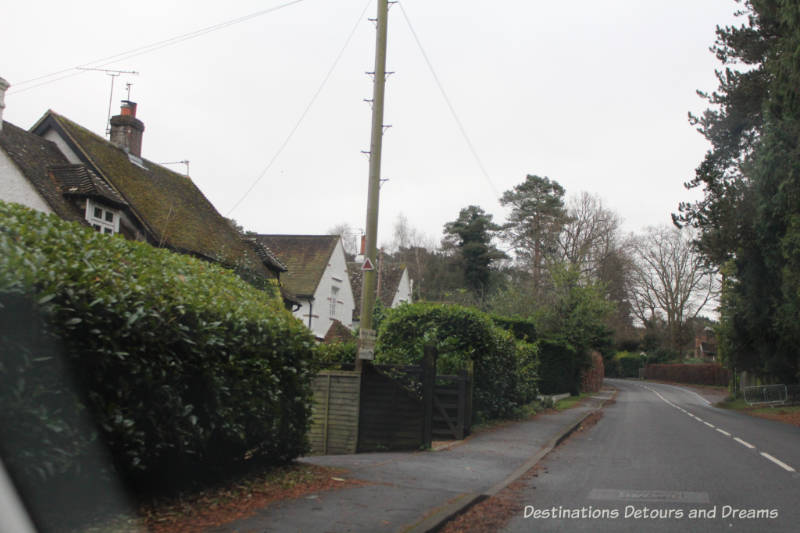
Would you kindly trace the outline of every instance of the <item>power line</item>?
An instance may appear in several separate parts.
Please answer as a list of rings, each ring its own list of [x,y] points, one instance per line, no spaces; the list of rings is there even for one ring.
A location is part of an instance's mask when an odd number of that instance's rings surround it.
[[[318,88],[296,123],[269,162],[243,195],[230,209],[225,216],[229,217],[234,210],[242,203],[267,173],[284,150],[302,123],[308,113],[327,83],[356,32],[356,31],[372,1],[368,0],[351,31],[329,70],[327,72]]]
[[[496,196],[499,198],[500,194],[491,179],[466,131],[439,78],[410,20],[402,2],[397,2],[420,51],[446,103],[456,123],[484,177]]]
[[[77,66],[64,69],[48,74],[22,81],[15,84],[16,90],[11,90],[8,94],[17,94],[48,84],[84,73],[84,69],[88,67],[102,67],[120,61],[155,51],[173,45],[259,17],[304,1],[305,0],[293,0],[279,5],[210,26],[129,50],[94,60]],[[27,87],[18,88],[41,80],[45,80]],[[54,79],[47,79],[55,76],[60,76]]]

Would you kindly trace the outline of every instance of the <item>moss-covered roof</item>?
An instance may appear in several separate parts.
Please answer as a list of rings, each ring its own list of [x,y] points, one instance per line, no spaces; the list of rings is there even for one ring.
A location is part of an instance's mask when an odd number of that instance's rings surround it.
[[[340,239],[339,235],[256,235],[257,241],[267,247],[279,257],[289,270],[282,278],[282,282],[288,289],[299,297],[308,298],[313,296],[337,244]]]
[[[51,208],[55,214],[66,220],[85,223],[82,214],[64,198],[59,187],[52,179],[48,172],[51,167],[64,165],[69,163],[65,157],[54,143],[24,130],[4,120],[2,131],[0,131],[0,146]]]
[[[78,151],[80,157],[119,192],[147,228],[156,244],[164,245],[181,252],[194,254],[231,266],[238,266],[264,275],[269,272],[254,248],[242,239],[239,233],[214,207],[189,178],[148,160],[142,160],[142,166],[133,162],[125,151],[87,129],[51,110],[33,127],[40,131],[53,124],[63,132]]]
[[[380,283],[376,282],[377,297],[386,308],[391,307],[396,293],[406,267],[404,264],[398,264],[379,262],[379,272],[376,272],[379,276]],[[362,294],[363,276],[362,263],[354,262],[348,262],[347,265],[348,274],[353,292],[355,303],[354,316],[360,317]]]

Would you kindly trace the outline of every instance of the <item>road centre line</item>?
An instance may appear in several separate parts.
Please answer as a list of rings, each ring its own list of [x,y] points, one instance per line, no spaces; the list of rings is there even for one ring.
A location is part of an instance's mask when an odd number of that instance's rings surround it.
[[[654,393],[663,401],[669,405],[683,412],[689,416],[697,420],[714,429],[718,432],[728,437],[732,437],[736,441],[742,445],[750,449],[755,449],[757,447],[738,437],[733,437],[732,434],[705,421],[690,412],[671,402],[665,398],[657,391],[649,387],[643,386],[642,387]],[[765,452],[759,452],[759,454],[788,472],[797,472],[794,468]],[[710,405],[710,402],[705,401]]]
[[[761,455],[772,462],[776,464],[785,470],[789,472],[795,472],[795,469],[785,463],[784,463],[776,458],[765,452],[760,452]]]

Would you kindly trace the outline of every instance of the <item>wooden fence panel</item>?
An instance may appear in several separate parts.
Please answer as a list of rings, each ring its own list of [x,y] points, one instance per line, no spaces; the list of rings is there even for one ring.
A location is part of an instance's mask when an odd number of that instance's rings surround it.
[[[353,371],[322,371],[312,380],[313,399],[311,427],[309,433],[312,454],[323,455],[356,453],[358,439],[361,374]]]

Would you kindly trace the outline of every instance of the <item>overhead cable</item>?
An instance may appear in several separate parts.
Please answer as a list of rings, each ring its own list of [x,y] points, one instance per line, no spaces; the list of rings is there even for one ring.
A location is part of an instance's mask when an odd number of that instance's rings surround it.
[[[145,54],[170,46],[259,17],[304,1],[305,0],[292,0],[282,4],[210,26],[129,50],[87,62],[77,66],[64,69],[48,74],[15,83],[13,88],[8,94],[17,94],[48,84],[81,74],[85,72],[82,68],[93,67],[97,68]]]
[[[351,31],[329,70],[327,72],[315,93],[297,121],[285,139],[266,166],[242,196],[229,210],[226,216],[228,216],[244,201],[270,169],[289,143],[327,83],[334,71],[357,30],[359,25],[363,19],[366,12],[373,0],[368,1],[358,18]]]
[[[440,80],[410,20],[402,2],[397,2],[420,51],[456,123],[485,179],[496,196],[501,196],[489,175],[465,129]]]

